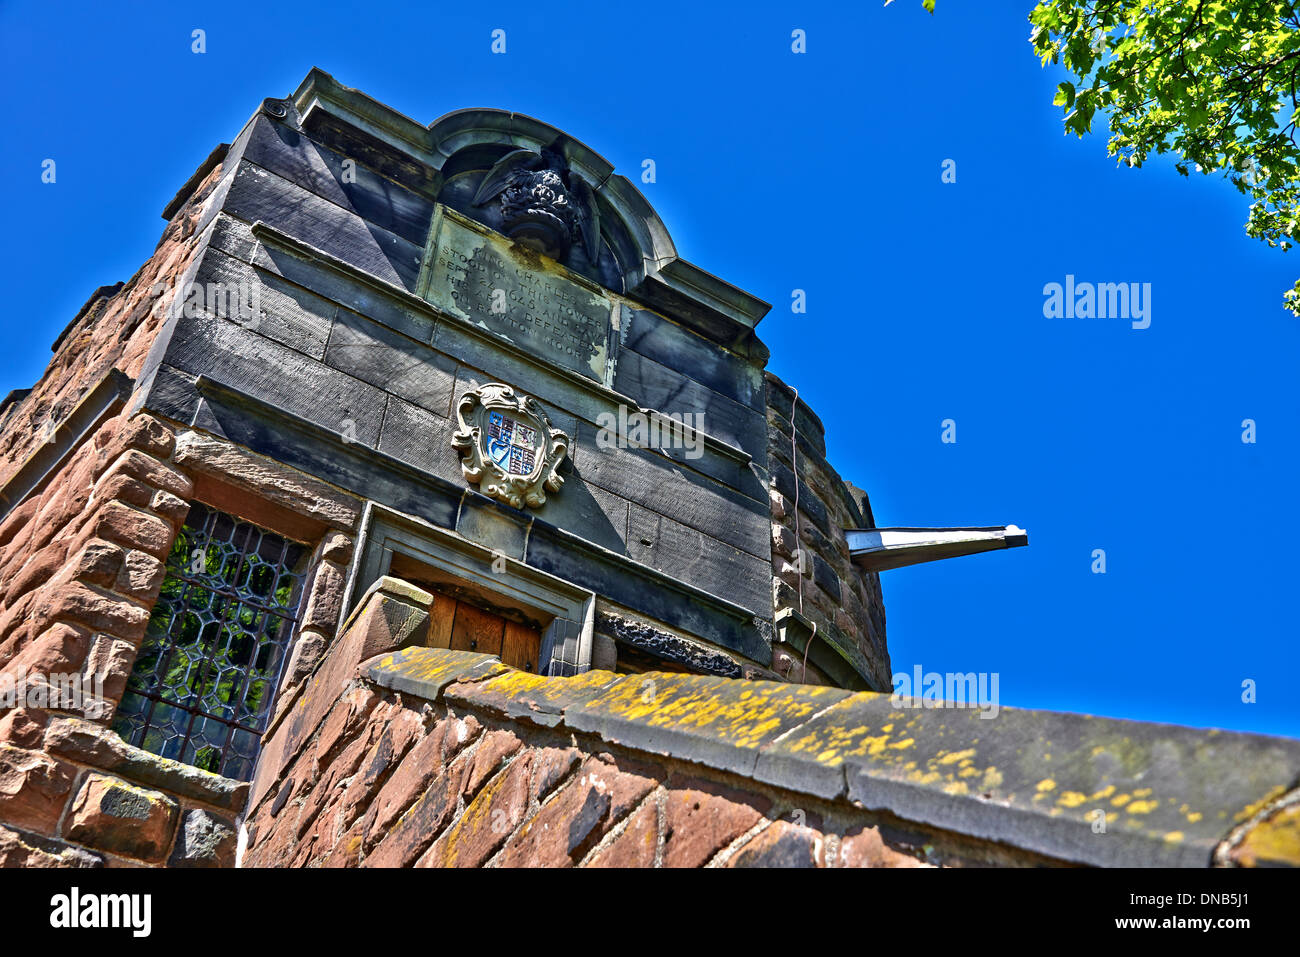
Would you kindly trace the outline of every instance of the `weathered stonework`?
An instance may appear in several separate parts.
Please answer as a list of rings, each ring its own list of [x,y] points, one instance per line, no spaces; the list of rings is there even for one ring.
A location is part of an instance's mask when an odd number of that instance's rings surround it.
[[[885,695],[767,682],[660,673],[626,676],[594,671],[568,680],[523,674],[482,655],[428,647],[387,627],[380,642],[405,648],[357,662],[360,646],[350,631],[375,636],[373,611],[362,610],[339,642],[334,677],[308,690],[301,712],[312,717],[283,731],[291,745],[270,744],[250,804],[245,866],[854,867],[1015,864],[1210,865],[1223,834],[1237,821],[1230,864],[1298,862],[1291,844],[1293,797],[1279,801],[1300,759],[1300,743],[1251,735],[1206,735],[1192,729],[1003,709],[1010,726],[990,734],[975,715],[898,707]],[[371,596],[374,607],[397,600],[418,616],[426,598],[393,585]],[[1099,802],[1108,808],[1108,830],[1098,833],[1088,815]]]
[[[38,488],[0,519],[0,678],[39,683],[43,676],[81,674],[84,688],[102,691],[75,713],[20,707],[0,715],[0,850],[6,866],[93,866],[115,862],[183,866],[231,866],[235,820],[250,787],[131,747],[106,727],[125,686],[164,574],[163,562],[193,500],[213,473],[261,499],[285,496],[287,470],[270,462],[250,471],[256,457],[238,456],[234,445],[205,443],[189,432],[178,442],[176,425],[118,403],[78,441],[58,424],[109,372],[125,381],[150,374],[146,356],[169,317],[168,304],[198,257],[222,170],[219,161],[209,165],[171,217],[155,255],[130,282],[97,293],[55,344],[55,355],[44,377],[21,401],[4,409],[0,487],[21,489],[27,466],[52,446],[60,455]],[[317,526],[353,527],[360,512],[331,494],[291,500]],[[329,554],[346,562],[351,539],[330,533]],[[337,596],[320,595],[313,607],[321,618],[340,609]]]
[[[766,378],[768,446],[770,477],[772,580],[775,612],[794,611],[804,624],[780,630],[787,641],[774,645],[771,669],[787,680],[843,685],[844,668],[862,677],[866,687],[881,691],[892,688],[890,661],[886,645],[884,605],[878,574],[864,571],[852,564],[842,530],[875,526],[866,494],[844,482],[827,461],[822,423],[788,386],[768,372]],[[835,672],[823,671],[829,661]]]
[[[565,138],[539,121],[494,110],[456,111],[424,127],[313,71],[293,98],[265,101],[228,148],[217,148],[168,207],[160,246],[132,280],[98,290],[57,341],[43,380],[0,404],[0,678],[35,675],[37,696],[0,713],[0,865],[232,867],[244,824],[247,866],[920,866],[926,864],[1295,864],[1295,742],[1005,709],[993,727],[966,713],[909,712],[875,693],[891,683],[879,578],[851,564],[843,529],[874,526],[868,501],[828,464],[821,422],[764,366],[769,355],[754,330],[767,305],[681,259],[653,208],[591,149]],[[110,726],[154,613],[192,505],[256,526],[302,555],[301,594],[252,781],[225,778],[127,745]],[[496,388],[534,397],[546,410],[547,468],[516,495],[466,486],[461,398]],[[565,236],[535,231],[556,195],[550,172],[584,208]],[[52,697],[54,674],[79,674],[97,693],[76,710]],[[1111,837],[1095,841],[1082,816],[1104,800]],[[464,647],[516,648],[522,672]],[[1050,776],[1037,758],[1041,740],[1057,741]]]

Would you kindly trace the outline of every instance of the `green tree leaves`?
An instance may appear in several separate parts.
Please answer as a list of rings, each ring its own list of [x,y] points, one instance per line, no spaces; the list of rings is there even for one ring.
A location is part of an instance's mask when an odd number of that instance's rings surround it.
[[[1220,173],[1253,200],[1245,227],[1249,235],[1286,250],[1296,241],[1300,204],[1300,154],[1295,139],[1300,111],[1300,17],[1296,3],[1283,0],[1042,0],[1030,14],[1032,44],[1042,63],[1061,63],[1076,80],[1059,84],[1052,102],[1065,110],[1064,127],[1081,137],[1089,133],[1098,108],[1108,115],[1111,134],[1107,151],[1125,165],[1139,166],[1152,154],[1174,153],[1177,172]],[[1300,284],[1284,296],[1285,307],[1300,316]]]
[[[935,6],[936,0],[922,0],[922,7],[932,15],[935,13]],[[884,7],[890,5],[894,0],[885,0]]]

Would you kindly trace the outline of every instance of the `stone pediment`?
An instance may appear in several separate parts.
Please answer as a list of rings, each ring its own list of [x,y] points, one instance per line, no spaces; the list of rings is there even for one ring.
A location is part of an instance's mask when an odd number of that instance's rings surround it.
[[[342,86],[328,74],[314,68],[287,104],[292,106],[304,131],[328,130],[333,140],[347,139],[351,155],[361,155],[367,164],[501,234],[520,233],[520,219],[491,198],[479,194],[492,171],[511,154],[518,154],[505,166],[537,175],[552,171],[563,181],[559,188],[579,206],[584,206],[598,224],[598,239],[583,237],[581,223],[565,248],[551,247],[557,262],[594,283],[653,308],[714,341],[729,346],[751,343],[755,326],[771,307],[761,300],[680,258],[665,224],[636,186],[594,150],[546,123],[520,113],[490,108],[462,109],[445,114],[426,127],[355,90]]]

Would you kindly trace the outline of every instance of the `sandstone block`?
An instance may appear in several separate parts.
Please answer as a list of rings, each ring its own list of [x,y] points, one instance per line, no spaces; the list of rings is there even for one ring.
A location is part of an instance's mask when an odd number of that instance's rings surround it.
[[[155,557],[143,551],[133,550],[126,554],[113,584],[115,590],[144,602],[151,603],[157,596],[166,573],[165,565]]]
[[[922,863],[911,856],[895,851],[884,844],[877,827],[863,827],[844,835],[840,843],[838,866],[847,867],[919,867]]]
[[[234,822],[202,809],[192,809],[186,813],[167,866],[184,868],[205,867],[234,867],[237,838]]]
[[[740,868],[770,867],[787,868],[817,868],[820,835],[812,829],[783,821],[775,821],[733,854],[727,862],[727,867]]]
[[[706,863],[721,849],[759,822],[771,803],[764,798],[725,788],[708,781],[698,780],[676,784],[668,793],[665,808],[663,866],[668,867],[699,867]]]
[[[102,866],[104,860],[97,855],[60,841],[22,832],[0,825],[0,868],[81,868]]]
[[[73,786],[76,774],[75,767],[41,752],[0,744],[0,819],[9,825],[53,836],[61,813]]]
[[[463,787],[463,795],[467,801],[472,799],[486,780],[497,771],[506,760],[520,750],[522,743],[513,733],[503,730],[495,730],[488,733],[479,745],[469,772],[466,776]]]
[[[332,635],[338,626],[343,603],[346,581],[346,570],[341,566],[324,560],[317,567],[302,620],[302,627],[319,630]]]
[[[44,730],[50,716],[44,711],[21,708],[0,712],[0,743],[6,743],[21,748],[38,748],[43,738]]]
[[[190,504],[185,500],[170,492],[159,489],[152,497],[149,504],[150,509],[165,518],[174,526],[178,527],[182,525],[190,510]]]
[[[109,478],[116,474],[126,474],[143,482],[155,489],[160,489],[184,499],[190,498],[193,491],[193,481],[182,472],[137,449],[129,449],[121,454],[105,474],[104,479]]]
[[[186,432],[177,438],[174,459],[177,465],[189,471],[209,473],[232,485],[264,496],[299,513],[303,512],[328,525],[342,529],[352,529],[361,514],[357,500],[318,480],[266,458],[255,455],[232,444],[193,432]]]
[[[318,549],[318,554],[321,559],[343,565],[347,565],[352,558],[353,540],[350,536],[338,531],[331,530],[323,537]]]
[[[65,619],[87,626],[93,630],[104,632],[133,641],[141,638],[149,618],[149,612],[142,607],[115,595],[95,590],[78,582],[71,582],[58,588],[46,607],[42,609],[35,623],[42,625],[50,621]]]
[[[68,839],[99,849],[146,861],[158,861],[165,855],[170,845],[178,814],[177,802],[161,792],[142,787],[105,774],[91,772],[87,776],[71,806],[64,833]]]
[[[589,861],[587,866],[606,868],[648,868],[654,866],[658,841],[658,806],[652,801],[645,804],[633,813],[623,831]]]
[[[115,501],[104,503],[96,517],[94,527],[95,533],[100,537],[127,547],[142,550],[159,559],[165,559],[175,538],[175,530],[169,523],[158,517]]]

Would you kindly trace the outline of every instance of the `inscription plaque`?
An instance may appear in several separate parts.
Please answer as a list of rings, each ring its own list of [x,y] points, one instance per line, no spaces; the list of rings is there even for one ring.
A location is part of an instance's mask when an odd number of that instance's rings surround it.
[[[518,345],[536,357],[603,382],[606,378],[611,338],[613,300],[597,287],[575,280],[560,265],[510,241],[444,207],[439,209],[422,293],[427,300],[447,312],[474,323]]]

